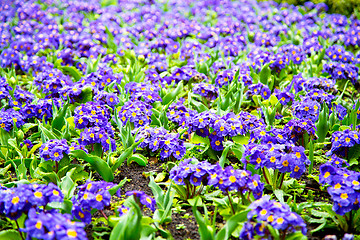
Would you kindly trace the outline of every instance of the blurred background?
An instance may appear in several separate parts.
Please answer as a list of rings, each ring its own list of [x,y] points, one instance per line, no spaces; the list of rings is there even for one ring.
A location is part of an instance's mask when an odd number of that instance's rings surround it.
[[[275,0],[276,2],[281,3],[281,2],[286,3],[297,5],[302,5],[306,2],[310,1],[316,4],[319,3],[324,3],[328,5],[330,14],[331,13],[338,13],[343,14],[349,16],[353,13],[355,13],[358,17],[359,19],[360,15],[360,0]],[[265,0],[261,0],[259,1],[263,1]]]

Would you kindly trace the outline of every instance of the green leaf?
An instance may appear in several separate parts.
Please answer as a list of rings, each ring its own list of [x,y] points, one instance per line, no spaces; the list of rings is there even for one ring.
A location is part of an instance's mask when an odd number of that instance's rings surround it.
[[[286,238],[288,240],[305,240],[309,239],[307,237],[303,235],[301,231],[296,231],[298,232],[292,233],[287,235]]]
[[[107,35],[107,44],[111,50],[115,53],[117,52],[117,46],[115,42],[114,41],[114,37],[113,35],[109,30],[107,26],[105,26],[105,31]],[[108,2],[113,1],[114,3],[114,0],[105,0],[106,1]],[[117,4],[116,0],[115,1]],[[104,2],[104,0],[102,1]]]
[[[42,178],[49,182],[51,182],[55,184],[57,184],[59,181],[58,177],[55,172],[51,171],[52,172],[45,172],[45,170],[40,167],[37,167],[34,172],[34,176],[37,178],[42,179]]]
[[[22,127],[24,133],[26,133],[32,128],[38,125],[34,123],[25,123]]]
[[[43,126],[43,124],[38,121],[38,127],[41,132],[47,139],[47,140],[54,139],[59,139],[59,137],[52,132],[48,130],[48,129]]]
[[[331,216],[328,212],[320,211],[313,209],[310,211],[313,216],[323,218],[331,218]]]
[[[325,55],[325,49],[326,51],[325,47],[318,56],[318,58],[316,64],[319,65],[320,65],[320,64],[323,59]]]
[[[284,198],[284,194],[285,194],[283,190],[279,189],[275,189],[277,190],[274,190],[274,193],[276,197],[281,203],[285,203]]]
[[[76,68],[72,66],[63,66],[62,68],[61,66],[61,71],[65,74],[70,75],[77,81],[79,81],[80,80],[82,75],[81,74],[77,69],[78,68]]]
[[[167,173],[163,172],[162,172],[158,174],[157,175],[154,181],[157,183],[162,182],[164,180],[167,175]]]
[[[199,227],[200,239],[203,240],[215,240],[214,231],[214,229],[209,225],[207,225],[206,221],[202,215],[196,208],[197,207],[193,206],[193,213],[197,223],[198,223]]]
[[[167,219],[170,219],[171,222],[171,212],[174,196],[173,192],[171,191],[172,185],[171,183],[167,191],[165,196],[164,203],[165,211],[164,211],[162,216],[160,220],[160,224],[164,223]]]
[[[229,165],[229,160],[227,159],[227,155],[229,151],[232,146],[233,145],[230,145],[228,146],[224,149],[220,158],[219,161],[220,166],[224,168],[225,167],[225,163],[228,163]]]
[[[153,176],[150,176],[149,186],[151,189],[154,195],[154,197],[158,206],[160,209],[164,209],[166,207],[162,204],[164,204],[164,195],[163,191],[160,187],[154,180]]]
[[[8,140],[8,144],[12,147],[13,147],[20,157],[22,160],[24,156],[22,154],[19,148],[18,149],[18,145],[16,139],[17,138],[11,138]]]
[[[7,166],[0,169],[0,176],[4,176],[8,171],[11,167],[11,164],[7,165]]]
[[[200,196],[196,196],[196,197],[192,199],[188,199],[188,203],[191,205],[189,206],[198,207],[204,206],[203,202]]]
[[[311,229],[311,233],[313,233],[321,230],[324,229],[325,225],[326,227],[326,221],[323,221],[318,227],[312,230]]]
[[[65,198],[63,202],[51,202],[47,204],[48,207],[56,209],[60,209],[64,211],[66,213],[72,214],[71,213],[71,212],[73,204],[71,200],[66,199]]]
[[[100,3],[103,8],[108,6],[113,5],[117,6],[118,5],[118,1],[116,0],[101,0]]]
[[[243,211],[240,213],[238,213],[227,220],[226,224],[216,235],[215,239],[218,240],[229,239],[231,235],[236,229],[239,225],[241,223],[247,221],[247,215],[249,211],[248,209],[247,211]]]
[[[52,122],[52,128],[54,129],[58,129],[56,130],[61,131],[62,128],[65,124],[65,115],[68,108],[68,102],[64,104],[60,111],[58,111],[54,118]]]
[[[164,96],[163,100],[162,98],[162,103],[163,105],[167,105],[171,100],[175,100],[176,98],[179,94],[183,88],[183,81],[180,81],[180,82],[176,88],[172,91]]]
[[[119,184],[115,186],[110,189],[109,188],[109,192],[111,196],[115,194],[118,190],[120,188],[126,183],[128,179],[125,177]]]
[[[80,93],[81,103],[85,103],[91,101],[92,101],[93,97],[93,93],[92,88],[88,86],[88,87],[83,88],[81,94]]]
[[[133,154],[132,156],[128,158],[127,164],[128,166],[132,163],[130,162],[135,162],[137,163],[141,166],[146,166],[148,162],[147,158],[140,154]]]
[[[309,170],[309,174],[312,174],[312,172],[314,164],[314,146],[313,141],[314,140],[310,139],[309,150],[309,157],[310,163]]]
[[[112,167],[112,171],[114,171],[119,167],[120,167],[123,162],[131,155],[133,154],[133,152],[136,148],[143,140],[144,139],[140,139],[139,141],[134,143],[128,148],[124,151],[116,161]]]
[[[5,230],[0,232],[0,240],[17,240],[22,239],[22,238],[19,233],[18,231],[11,229],[9,230]]]
[[[138,240],[140,239],[141,229],[142,231],[141,221],[142,217],[140,208],[135,202],[131,202],[133,214],[130,212],[124,216],[120,218],[120,220],[115,226],[112,231],[110,235],[110,240]]]
[[[93,155],[87,154],[82,150],[75,150],[70,153],[71,157],[72,156],[83,160],[87,162],[102,176],[105,181],[109,182],[113,181],[114,177],[113,173],[111,169],[107,163],[99,157]]]
[[[249,141],[250,137],[250,136],[245,135],[242,135],[238,136],[232,137],[233,141],[242,145],[247,145]]]
[[[75,170],[75,168],[72,168],[68,173],[67,171],[66,176],[61,179],[60,188],[66,199],[67,199],[71,198],[74,192],[76,185],[72,179],[71,176]]]
[[[205,145],[210,145],[210,142],[208,138],[204,138],[200,136],[199,136],[196,134],[194,134],[191,139],[191,142],[195,144],[202,143],[207,144]]]
[[[192,100],[188,103],[191,105],[200,113],[200,112],[209,111],[208,107],[207,107],[202,103],[196,100]]]
[[[356,144],[356,145],[350,148],[348,152],[348,156],[347,158],[348,160],[355,159],[355,160],[360,158],[360,144]]]
[[[260,77],[260,82],[266,85],[268,85],[268,80],[271,74],[271,71],[269,67],[270,63],[266,63],[268,64],[264,65],[259,75]]]
[[[32,154],[39,148],[41,147],[42,143],[37,143],[39,144],[34,145],[31,149],[27,155],[27,157],[28,159],[31,155]]]
[[[231,150],[239,160],[241,159],[243,154],[245,150],[245,149],[244,145],[236,143],[231,147]]]

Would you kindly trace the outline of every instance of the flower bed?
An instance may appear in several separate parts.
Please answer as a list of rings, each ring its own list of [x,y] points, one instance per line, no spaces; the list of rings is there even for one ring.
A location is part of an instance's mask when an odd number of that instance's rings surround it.
[[[204,239],[354,239],[360,236],[359,216],[360,180],[360,104],[359,100],[360,22],[355,11],[353,15],[329,14],[327,5],[306,3],[302,6],[248,0],[234,1],[97,1],[73,0],[21,1],[0,1],[0,239]]]

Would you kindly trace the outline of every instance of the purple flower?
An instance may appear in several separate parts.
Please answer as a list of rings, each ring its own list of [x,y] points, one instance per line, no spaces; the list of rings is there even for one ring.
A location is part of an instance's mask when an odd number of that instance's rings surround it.
[[[45,143],[43,143],[40,149],[40,156],[46,160],[46,161],[51,160],[55,161],[59,161],[63,158],[64,154],[69,154],[70,152],[69,145],[68,147],[66,139],[59,140],[55,139],[51,139]]]
[[[124,195],[129,196],[134,196],[135,201],[139,204],[142,209],[144,206],[152,210],[153,211],[155,211],[156,201],[152,198],[148,196],[148,195],[141,191],[137,191],[136,190],[132,191],[129,191]]]

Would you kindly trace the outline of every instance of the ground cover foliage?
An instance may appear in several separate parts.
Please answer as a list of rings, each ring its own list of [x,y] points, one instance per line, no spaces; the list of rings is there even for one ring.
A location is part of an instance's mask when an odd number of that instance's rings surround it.
[[[360,235],[359,217],[360,179],[360,137],[359,67],[360,23],[356,11],[350,16],[328,13],[328,5],[308,3],[300,6],[247,0],[235,1],[62,1],[15,1],[0,1],[0,239],[108,239],[112,240],[149,239],[357,239]]]

